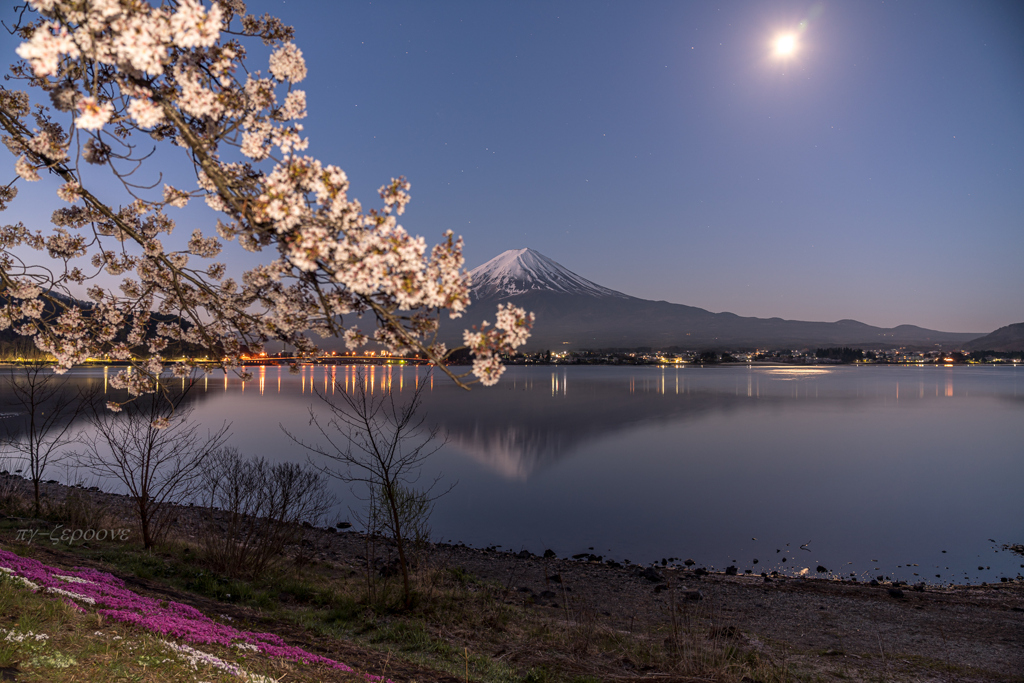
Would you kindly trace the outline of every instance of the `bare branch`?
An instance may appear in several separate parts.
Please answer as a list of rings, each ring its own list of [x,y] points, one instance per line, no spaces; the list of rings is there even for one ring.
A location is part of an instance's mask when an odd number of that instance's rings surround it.
[[[331,394],[316,389],[318,397],[331,414],[325,421],[310,407],[310,424],[316,427],[326,445],[305,441],[281,426],[282,430],[295,442],[329,462],[335,463],[337,467],[311,462],[322,471],[348,483],[361,483],[368,487],[368,516],[372,517],[379,504],[384,514],[382,525],[397,545],[401,567],[406,606],[412,601],[406,546],[410,530],[425,522],[434,502],[453,488],[454,483],[438,493],[439,477],[425,487],[417,487],[424,462],[447,443],[447,435],[441,435],[438,427],[428,427],[425,416],[420,414],[422,394],[427,382],[419,383],[408,402],[398,403],[393,392],[385,391],[376,395],[368,391],[363,373],[359,370],[351,393],[337,381]]]

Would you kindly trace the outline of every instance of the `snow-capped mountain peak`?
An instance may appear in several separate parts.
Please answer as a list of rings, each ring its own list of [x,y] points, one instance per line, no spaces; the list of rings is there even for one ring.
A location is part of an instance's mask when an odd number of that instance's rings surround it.
[[[471,271],[473,297],[477,299],[486,298],[505,298],[533,291],[548,291],[589,296],[629,298],[624,294],[598,285],[570,271],[561,265],[533,249],[526,248],[506,251]]]

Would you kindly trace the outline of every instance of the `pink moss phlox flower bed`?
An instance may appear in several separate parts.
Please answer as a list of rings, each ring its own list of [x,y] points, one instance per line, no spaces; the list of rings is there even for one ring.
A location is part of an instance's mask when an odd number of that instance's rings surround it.
[[[8,568],[15,574],[39,586],[42,590],[57,593],[78,609],[82,609],[68,594],[72,594],[81,601],[104,609],[97,609],[97,613],[117,621],[134,624],[159,634],[176,637],[188,642],[199,644],[212,643],[230,647],[233,641],[251,644],[266,655],[308,664],[319,664],[345,671],[354,671],[344,664],[288,644],[276,634],[241,631],[224,624],[217,623],[193,607],[170,601],[162,601],[136,594],[125,588],[122,580],[105,572],[84,568],[66,570],[50,567],[36,560],[22,557],[8,551],[0,550],[0,567]],[[379,678],[366,676],[371,681]]]

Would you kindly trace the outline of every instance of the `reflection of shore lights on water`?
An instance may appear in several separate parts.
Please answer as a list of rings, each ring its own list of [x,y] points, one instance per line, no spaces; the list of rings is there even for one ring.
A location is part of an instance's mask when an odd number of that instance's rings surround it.
[[[567,375],[564,370],[561,378],[559,378],[556,373],[552,373],[552,396],[557,395],[560,391],[563,395],[567,395]]]
[[[766,372],[775,375],[811,375],[826,374],[834,371],[830,368],[820,367],[776,367],[758,368],[758,372]]]

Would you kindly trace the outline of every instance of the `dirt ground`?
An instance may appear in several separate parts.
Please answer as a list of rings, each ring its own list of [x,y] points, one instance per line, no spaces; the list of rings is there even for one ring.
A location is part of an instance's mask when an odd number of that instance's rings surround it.
[[[769,577],[704,573],[700,570],[610,566],[594,562],[541,557],[442,545],[434,551],[446,563],[507,587],[508,600],[536,610],[548,610],[556,620],[566,608],[589,607],[603,626],[626,631],[639,631],[669,624],[673,610],[683,623],[706,622],[744,648],[752,649],[792,669],[821,675],[824,679],[938,681],[1024,680],[1024,583],[1012,582],[985,586],[925,587],[878,585],[812,578]],[[360,555],[364,543],[358,534],[337,534],[321,552],[323,559],[346,562]]]

